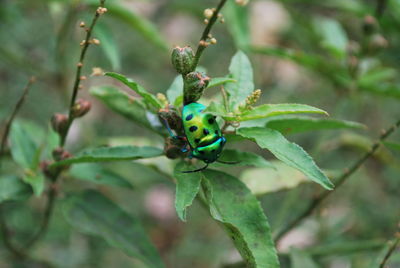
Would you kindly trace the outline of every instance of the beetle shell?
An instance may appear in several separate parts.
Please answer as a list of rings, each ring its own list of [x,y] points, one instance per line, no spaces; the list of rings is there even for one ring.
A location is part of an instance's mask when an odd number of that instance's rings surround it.
[[[191,103],[183,107],[182,117],[185,134],[192,151],[191,156],[202,160],[207,163],[215,162],[218,158],[227,140],[224,138],[214,115],[203,113],[205,106],[198,103]]]

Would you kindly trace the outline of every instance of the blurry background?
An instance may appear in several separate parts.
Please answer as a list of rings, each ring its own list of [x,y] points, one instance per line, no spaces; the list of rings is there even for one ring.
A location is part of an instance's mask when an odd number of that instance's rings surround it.
[[[230,59],[238,49],[244,50],[253,63],[256,87],[263,90],[261,103],[304,103],[327,110],[332,118],[356,121],[368,127],[360,130],[330,130],[293,134],[288,129],[288,139],[296,142],[312,155],[320,167],[334,175],[350,165],[366,150],[383,129],[394,123],[400,116],[400,79],[398,71],[400,64],[400,0],[389,1],[381,17],[375,18],[377,1],[355,0],[251,0],[247,7],[239,7],[231,0],[223,10],[225,24],[217,23],[212,32],[218,43],[205,51],[200,63],[212,78],[227,75]],[[106,71],[115,71],[133,78],[150,91],[165,93],[176,75],[170,63],[170,52],[175,45],[196,47],[204,26],[203,9],[216,6],[217,1],[173,0],[106,0],[106,6],[109,10],[96,27],[94,35],[102,44],[90,47],[83,72],[89,77],[79,95],[92,100],[92,112],[82,119],[75,121],[66,146],[74,153],[84,147],[105,144],[151,144],[162,147],[163,140],[111,111],[87,92],[91,86],[108,84],[120,85],[110,78],[90,76],[93,67],[99,67]],[[81,21],[90,22],[98,1],[72,0],[0,0],[0,118],[4,119],[10,112],[29,76],[35,75],[37,80],[19,116],[46,129],[53,113],[67,111],[74,75],[84,31],[78,26]],[[282,267],[310,267],[305,264],[291,265],[288,255],[291,247],[302,249],[321,267],[367,267],[378,255],[385,241],[392,237],[400,218],[399,185],[399,152],[391,149],[395,145],[389,144],[371,159],[312,216],[285,237],[278,246],[282,254]],[[227,236],[196,201],[189,211],[187,223],[179,222],[174,209],[174,185],[167,174],[171,167],[171,161],[157,159],[157,163],[150,162],[108,164],[106,167],[126,179],[132,187],[111,187],[74,179],[73,173],[63,179],[64,192],[94,187],[101,190],[132,214],[139,216],[168,267],[217,267],[242,260]],[[33,255],[46,259],[57,267],[141,267],[137,261],[110,247],[103,240],[73,231],[56,210],[48,235],[37,246]],[[290,190],[271,191],[277,182],[300,175],[288,171],[287,176],[271,175],[255,170],[247,170],[252,176],[265,177],[265,184],[255,186],[272,228],[275,233],[307,203],[320,186],[305,183]],[[16,202],[7,207],[9,221],[22,237],[30,234],[40,218],[43,200],[33,197],[28,204]],[[271,158],[250,143],[228,145],[240,149],[252,150]],[[6,253],[0,244],[0,267],[13,267],[5,257]],[[400,267],[400,254],[396,253],[390,260],[392,267]],[[214,87],[205,96],[210,98],[219,92]],[[400,132],[390,137],[391,142],[399,142]],[[14,166],[6,161],[6,169],[13,170]]]

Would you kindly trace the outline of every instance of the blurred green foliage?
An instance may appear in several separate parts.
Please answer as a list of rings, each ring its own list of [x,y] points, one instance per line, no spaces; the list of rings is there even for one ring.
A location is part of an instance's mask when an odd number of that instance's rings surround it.
[[[234,88],[244,89],[237,100],[243,100],[256,88],[263,89],[259,103],[303,103],[329,112],[330,119],[292,116],[284,116],[241,122],[242,127],[268,127],[281,132],[309,152],[321,168],[334,177],[366,151],[382,130],[399,119],[400,79],[399,73],[400,37],[400,0],[389,1],[381,16],[375,17],[377,1],[347,0],[253,0],[245,7],[238,6],[231,0],[223,10],[225,24],[217,24],[211,32],[218,42],[206,49],[200,63],[212,78],[224,78],[228,72],[240,75],[243,69],[228,68],[232,57],[254,71],[254,83],[238,81],[226,85],[227,92],[237,92]],[[158,251],[166,267],[213,267],[232,266],[241,259],[233,244],[197,199],[186,213],[186,202],[182,208],[186,224],[180,221],[174,209],[173,162],[164,158],[157,157],[130,162],[83,164],[76,165],[63,176],[62,189],[47,233],[32,252],[33,260],[21,261],[12,258],[0,244],[0,267],[30,267],[48,265],[60,267],[156,267],[161,263],[154,251]],[[10,138],[12,149],[3,157],[0,184],[0,202],[15,241],[20,245],[39,227],[45,198],[30,195],[45,192],[44,179],[30,159],[39,160],[39,155],[50,157],[52,149],[56,147],[57,137],[49,128],[49,120],[54,113],[67,110],[81,42],[85,31],[79,27],[80,21],[89,22],[97,2],[93,0],[16,0],[2,0],[0,4],[0,75],[2,83],[0,94],[0,119],[7,119],[28,77],[35,74],[37,80],[14,126]],[[74,122],[66,147],[78,157],[83,148],[94,148],[101,145],[128,146],[124,160],[145,157],[132,149],[147,146],[162,148],[164,131],[143,109],[147,104],[138,96],[146,97],[156,105],[160,102],[139,88],[134,92],[118,83],[111,77],[90,76],[93,67],[101,67],[104,71],[122,73],[135,79],[126,83],[141,85],[151,93],[164,93],[174,104],[180,104],[179,91],[183,84],[170,64],[170,50],[176,45],[196,47],[203,28],[203,10],[216,5],[218,1],[170,0],[108,0],[106,6],[109,10],[95,28],[94,37],[100,40],[100,45],[90,47],[84,67],[85,80],[80,95],[92,101],[92,111],[85,117]],[[281,241],[278,250],[282,267],[372,267],[380,257],[386,240],[392,238],[399,219],[399,133],[395,133],[373,157],[338,190],[307,220]],[[260,226],[261,232],[271,229],[275,234],[302,209],[320,188],[295,170],[281,163],[275,165],[276,170],[263,166],[273,162],[271,154],[249,142],[236,143],[240,136],[228,137],[228,149],[250,152],[266,158],[252,161],[259,164],[245,170],[242,166],[219,166],[222,170],[239,178],[256,194],[271,226]],[[220,100],[218,86],[206,89],[204,103]],[[134,235],[143,243],[145,254],[131,242],[123,238]],[[232,192],[225,192],[211,179],[208,186],[227,195],[226,199],[236,199]],[[400,255],[397,250],[389,261],[392,268],[400,265]],[[111,213],[113,217],[104,217],[107,212],[96,209],[95,202],[101,202]],[[118,222],[119,236],[112,236],[108,230],[114,222]],[[100,152],[99,158],[114,158],[111,152]],[[251,59],[249,63],[235,52],[241,50]],[[142,237],[139,222],[143,226],[151,241]],[[119,251],[120,247],[129,249],[127,255]],[[205,196],[207,200],[218,203],[222,201]],[[231,82],[229,77],[214,83]],[[104,241],[92,234],[107,236]],[[219,175],[222,183],[230,178]],[[155,148],[152,157],[162,153]],[[242,185],[238,179],[231,187]],[[213,170],[208,176],[219,176]],[[221,211],[230,217],[232,211]]]

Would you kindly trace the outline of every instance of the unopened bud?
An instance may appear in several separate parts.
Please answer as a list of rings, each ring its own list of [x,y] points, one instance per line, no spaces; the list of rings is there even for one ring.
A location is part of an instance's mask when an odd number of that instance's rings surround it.
[[[164,152],[167,158],[174,159],[184,156],[185,153],[182,152],[182,149],[185,148],[186,143],[184,140],[178,139],[171,137],[169,137],[165,139]]]
[[[100,43],[101,42],[97,39],[93,38],[91,41],[91,43],[96,44],[94,45],[99,45]]]
[[[236,3],[237,4],[241,6],[244,6],[248,4],[249,0],[237,0],[235,1]]]
[[[209,19],[213,16],[214,12],[212,9],[205,9],[203,15],[204,13],[205,18]]]
[[[184,104],[185,104],[197,101],[201,97],[204,90],[208,85],[210,81],[210,78],[204,74],[199,72],[191,72],[185,76],[184,83]]]
[[[59,134],[63,134],[66,130],[68,126],[68,119],[67,115],[63,114],[54,114],[51,119],[51,123],[53,130]]]
[[[62,147],[58,147],[52,151],[53,159],[56,161],[61,161],[71,157],[71,154],[63,148]]]
[[[83,28],[84,26],[85,28],[85,22],[81,21],[79,25],[79,27]]]
[[[72,116],[75,118],[81,117],[88,113],[91,107],[91,103],[90,102],[85,100],[79,99],[79,101],[78,99],[72,109]]]
[[[211,38],[210,41],[211,44],[216,44],[217,42],[216,38]]]
[[[97,12],[97,13],[101,15],[107,12],[108,11],[107,8],[102,7],[98,7]]]
[[[158,116],[161,122],[166,122],[171,129],[175,131],[179,135],[183,135],[184,133],[182,123],[182,119],[177,110],[173,106],[169,106],[166,108],[160,109],[158,112]]]
[[[168,105],[168,101],[165,95],[161,93],[157,93],[157,94],[156,96],[159,101],[161,101],[161,102],[164,106]]]
[[[364,17],[364,19],[362,27],[365,34],[369,35],[375,32],[376,32],[377,28],[377,22],[375,18],[376,17],[370,16],[372,15],[368,15]]]
[[[208,24],[209,22],[209,20],[208,19],[204,19],[203,23],[204,21],[204,24]]]
[[[102,76],[104,75],[104,71],[99,67],[96,67],[92,68],[92,71],[91,76]]]
[[[188,46],[186,46],[182,48],[181,47],[177,47],[173,49],[172,56],[171,58],[172,64],[179,74],[186,74],[190,72],[192,68],[194,58],[194,54],[192,49]]]

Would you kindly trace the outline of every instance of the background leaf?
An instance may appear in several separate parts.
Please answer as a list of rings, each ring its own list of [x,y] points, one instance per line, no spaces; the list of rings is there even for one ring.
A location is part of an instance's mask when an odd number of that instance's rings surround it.
[[[249,267],[264,267],[275,268],[280,267],[279,264],[276,251],[271,236],[269,224],[257,199],[251,193],[244,184],[234,177],[223,172],[212,170],[206,170],[202,172],[205,179],[206,196],[213,218],[223,223],[226,230],[234,242],[236,247],[246,262]]]
[[[110,185],[115,186],[123,187],[131,189],[133,188],[131,183],[130,183],[123,177],[116,173],[112,171],[102,167],[101,165],[92,163],[88,164],[84,163],[85,164],[76,164],[69,170],[70,174],[76,178],[83,180],[94,182],[98,184]]]
[[[0,179],[0,203],[5,202],[3,201],[18,200],[24,200],[31,196],[32,192],[31,187],[25,183],[19,178],[17,176],[13,176],[9,175],[10,176],[1,176]]]
[[[290,189],[297,187],[300,183],[310,182],[304,174],[298,170],[289,166],[285,164],[280,161],[270,161],[274,168],[253,168],[247,169],[242,172],[240,176],[240,180],[243,181],[253,194],[257,195],[261,195],[283,190]]]
[[[293,248],[291,248],[290,253],[291,268],[306,268],[304,267],[311,268],[318,268],[318,265],[312,260],[311,256],[307,254],[307,253],[297,249]]]
[[[230,102],[233,102],[232,107],[237,104],[245,100],[247,96],[251,94],[254,90],[253,75],[253,70],[250,62],[246,54],[239,50],[233,57],[229,66],[230,76],[232,79],[236,80],[236,83],[230,83],[226,85],[225,89],[229,95]]]
[[[112,246],[120,249],[130,256],[140,259],[150,267],[164,267],[160,258],[155,248],[151,243],[144,230],[136,218],[128,214],[115,204],[100,193],[91,190],[80,194],[69,195],[62,203],[62,210],[66,219],[72,226],[85,233],[102,237]]]
[[[87,149],[65,160],[57,162],[50,166],[53,167],[64,165],[68,165],[76,163],[99,162],[111,161],[134,160],[138,159],[156,157],[162,155],[163,151],[158,148],[146,146],[142,147],[134,146],[118,146],[114,147],[102,147],[90,149]]]
[[[104,86],[98,87],[91,88],[90,93],[98,98],[107,106],[112,110],[119,114],[145,127],[150,130],[159,134],[159,132],[153,128],[149,121],[147,117],[145,108],[143,103],[139,99],[132,97],[121,91],[113,87],[109,86]]]
[[[141,86],[131,79],[126,77],[123,75],[116,73],[110,72],[108,72],[104,75],[112,77],[118,80],[123,83],[142,97],[143,97],[144,102],[152,106],[157,109],[163,108],[162,107],[162,106],[158,99],[153,95],[148,92]]]
[[[183,173],[183,171],[194,170],[193,165],[183,162],[181,162],[176,165],[174,172],[174,176],[176,179],[176,186],[175,205],[176,211],[179,217],[182,221],[186,221],[186,210],[192,203],[198,192],[200,188],[200,184],[202,176],[200,172],[190,173]]]
[[[261,148],[268,149],[272,153],[280,160],[304,173],[306,175],[312,180],[320,184],[325,188],[330,190],[333,189],[333,185],[317,166],[313,160],[299,145],[290,142],[278,131],[266,128],[255,127],[251,128],[241,128],[236,132],[240,135],[246,138],[255,141]]]
[[[108,28],[106,24],[99,22],[94,29],[94,36],[100,40],[100,47],[103,49],[104,53],[110,62],[113,69],[113,70],[117,71],[121,69],[121,61],[118,46],[114,38],[112,31]]]
[[[281,118],[272,119],[267,122],[266,127],[277,130],[284,134],[291,134],[309,131],[321,130],[332,129],[344,129],[348,128],[353,129],[366,129],[365,125],[355,122],[343,120],[331,119],[323,119],[306,117],[298,116],[286,116]]]
[[[36,196],[40,196],[42,193],[44,189],[45,185],[45,178],[41,173],[37,172],[37,173],[28,174],[23,177],[23,181],[31,185],[32,188],[34,193]]]

